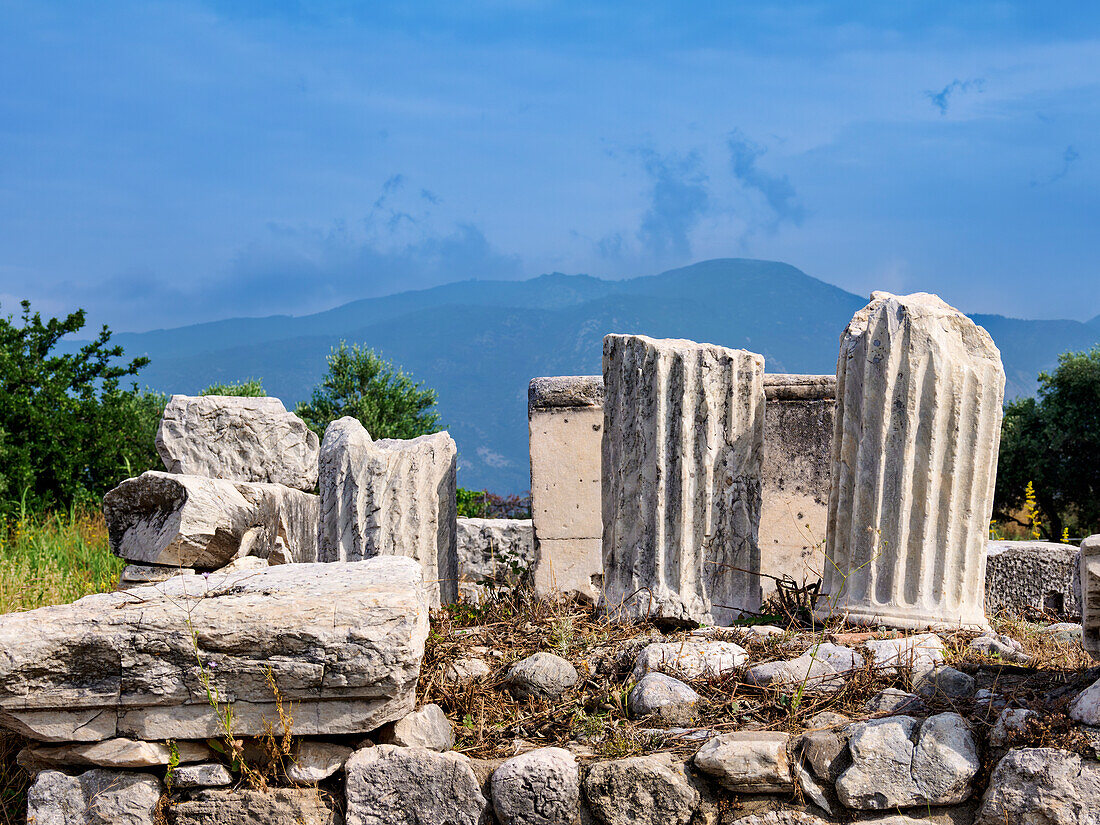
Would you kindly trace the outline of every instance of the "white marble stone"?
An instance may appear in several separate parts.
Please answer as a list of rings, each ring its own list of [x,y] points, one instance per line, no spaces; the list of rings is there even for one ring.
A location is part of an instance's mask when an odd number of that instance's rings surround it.
[[[761,597],[759,531],[764,416],[763,357],[746,351],[680,340],[656,340],[642,336],[610,335],[604,338],[604,368],[603,513],[604,605],[609,614],[726,625],[747,611],[758,611]]]
[[[1082,543],[1080,549],[1080,568],[1082,631],[1082,643],[1086,651],[1095,659],[1100,658],[1100,534],[1087,537]]]
[[[985,544],[991,515],[1005,379],[999,352],[987,332],[934,295],[923,293],[901,296],[875,292],[870,303],[853,317],[842,337],[837,370],[837,413],[834,439],[825,572],[817,616],[843,615],[855,623],[913,628],[965,626],[987,628],[984,610]]]

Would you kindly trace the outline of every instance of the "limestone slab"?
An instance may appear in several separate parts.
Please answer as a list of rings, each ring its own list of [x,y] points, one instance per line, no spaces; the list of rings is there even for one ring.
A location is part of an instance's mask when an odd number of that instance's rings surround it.
[[[211,789],[194,792],[190,799],[174,801],[167,811],[168,825],[283,825],[343,825],[343,819],[329,797],[315,789],[271,788],[264,790],[240,789]]]
[[[350,563],[273,566],[263,570],[204,577],[176,577],[158,585],[86,597],[74,603],[0,617],[0,723],[38,739],[92,741],[120,736],[143,740],[202,739],[220,733],[204,687],[204,675],[221,700],[233,702],[236,734],[262,734],[264,720],[278,719],[266,674],[270,670],[285,700],[294,704],[295,734],[368,732],[411,711],[429,623],[420,567],[408,559],[384,558]]]
[[[55,747],[29,746],[19,753],[20,764],[27,766],[93,766],[115,769],[136,769],[169,765],[173,758],[173,748],[166,743],[116,738],[99,742],[75,744]],[[179,764],[198,762],[213,758],[213,751],[203,742],[181,742],[174,743],[174,752]]]
[[[1042,823],[1046,825],[1091,825],[1097,821],[1100,808],[1100,764],[1093,759],[1084,759],[1072,752],[1051,748],[1025,748],[1011,750],[999,761],[993,771],[974,825],[1001,825],[1005,823]]]
[[[456,445],[445,431],[408,440],[389,439],[373,440],[357,418],[345,417],[331,423],[326,430],[320,457],[320,481],[321,511],[318,544],[320,561],[351,561],[378,556],[404,556],[416,559],[422,565],[430,604],[434,607],[457,600],[457,572]]]
[[[575,757],[568,751],[557,747],[536,749],[509,759],[493,772],[491,782],[491,793],[494,811],[501,825],[573,825],[579,814],[580,779],[579,770]]]
[[[279,399],[271,397],[258,398],[173,395],[166,406],[156,436],[156,448],[168,472],[242,481],[277,483],[311,492],[317,485],[319,439],[301,419],[287,411]]]
[[[965,626],[987,628],[984,610],[985,545],[992,508],[1005,380],[1000,354],[987,332],[934,295],[924,293],[902,296],[874,292],[870,303],[855,315],[842,335],[837,371],[837,402],[826,547],[828,559],[816,613],[820,617],[843,615],[858,623],[913,628]]]
[[[763,357],[746,351],[680,340],[657,340],[643,336],[609,335],[604,340],[603,523],[604,607],[614,615],[725,625],[746,612],[758,612],[760,604],[760,549],[758,543],[764,422]]]
[[[1023,616],[1029,609],[1044,610],[1074,616],[1080,613],[1079,581],[1077,576],[1078,548],[1061,543],[1037,541],[989,541],[986,546],[985,602],[987,615]]]
[[[1083,541],[1080,548],[1080,572],[1082,631],[1082,643],[1086,651],[1095,659],[1100,658],[1100,535],[1093,535]]]
[[[530,519],[457,518],[457,555],[458,587],[463,599],[476,604],[485,597],[489,585],[502,588],[513,588],[533,565],[535,556],[533,523]]]
[[[592,764],[584,777],[583,786],[584,794],[595,821],[601,825],[635,825],[640,822],[664,825],[688,825],[700,806],[701,795],[689,778],[684,763],[667,753],[648,755]]]
[[[773,793],[791,791],[794,783],[787,752],[789,735],[781,732],[767,731],[737,731],[716,736],[703,745],[694,758],[695,767],[716,778],[722,786],[739,793]]]
[[[40,773],[28,790],[27,822],[37,825],[154,825],[156,808],[163,791],[160,781],[153,775],[93,769],[77,776],[69,776],[58,771],[47,770]]]

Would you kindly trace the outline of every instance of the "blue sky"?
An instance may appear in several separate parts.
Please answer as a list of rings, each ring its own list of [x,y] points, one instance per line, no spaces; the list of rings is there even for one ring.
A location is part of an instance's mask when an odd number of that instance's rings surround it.
[[[52,314],[84,305],[92,321],[131,331],[241,315],[310,312],[363,297],[472,277],[519,278],[554,271],[612,277],[643,275],[714,256],[780,259],[852,292],[933,290],[964,310],[1086,320],[1100,311],[1100,7],[1082,3],[951,2],[571,3],[490,1],[398,4],[335,2],[62,2],[0,0],[0,300],[6,313],[24,296]]]

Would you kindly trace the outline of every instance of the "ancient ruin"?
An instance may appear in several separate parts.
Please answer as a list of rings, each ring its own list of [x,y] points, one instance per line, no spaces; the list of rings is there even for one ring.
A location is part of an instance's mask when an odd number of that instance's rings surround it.
[[[991,516],[1005,379],[999,352],[986,331],[935,296],[923,293],[906,296],[875,293],[870,303],[856,314],[842,336],[837,371],[837,405],[825,567],[818,616],[843,615],[853,622],[913,628],[964,625],[986,628],[984,604],[985,543]]]
[[[758,533],[764,420],[763,358],[755,353],[680,340],[657,340],[639,336],[611,335],[604,339],[603,520],[604,606],[611,614],[724,624],[760,606]]]

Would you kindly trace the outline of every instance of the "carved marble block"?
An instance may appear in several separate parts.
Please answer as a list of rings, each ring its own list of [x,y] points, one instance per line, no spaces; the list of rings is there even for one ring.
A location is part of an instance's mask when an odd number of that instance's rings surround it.
[[[987,332],[933,294],[921,293],[904,296],[875,292],[870,303],[855,315],[842,336],[837,371],[837,397],[824,578],[816,612],[820,617],[841,614],[858,623],[913,628],[948,626],[987,626],[984,611],[985,545],[990,521],[1000,433],[1005,376],[998,349]]]
[[[1084,648],[1094,659],[1100,659],[1100,534],[1087,537],[1081,544],[1080,555],[1081,610]]]
[[[357,419],[346,416],[329,424],[322,442],[320,461],[321,514],[317,550],[321,561],[352,561],[383,555],[414,557],[422,564],[430,604],[451,603],[457,599],[457,579],[456,444],[446,431],[408,440],[384,439],[375,442]]]
[[[606,393],[602,460],[604,593],[603,602],[609,613],[726,625],[745,611],[758,611],[760,602],[758,527],[760,514],[765,393],[763,357],[754,353],[682,340],[657,340],[641,336],[609,335],[604,340],[603,367]]]

